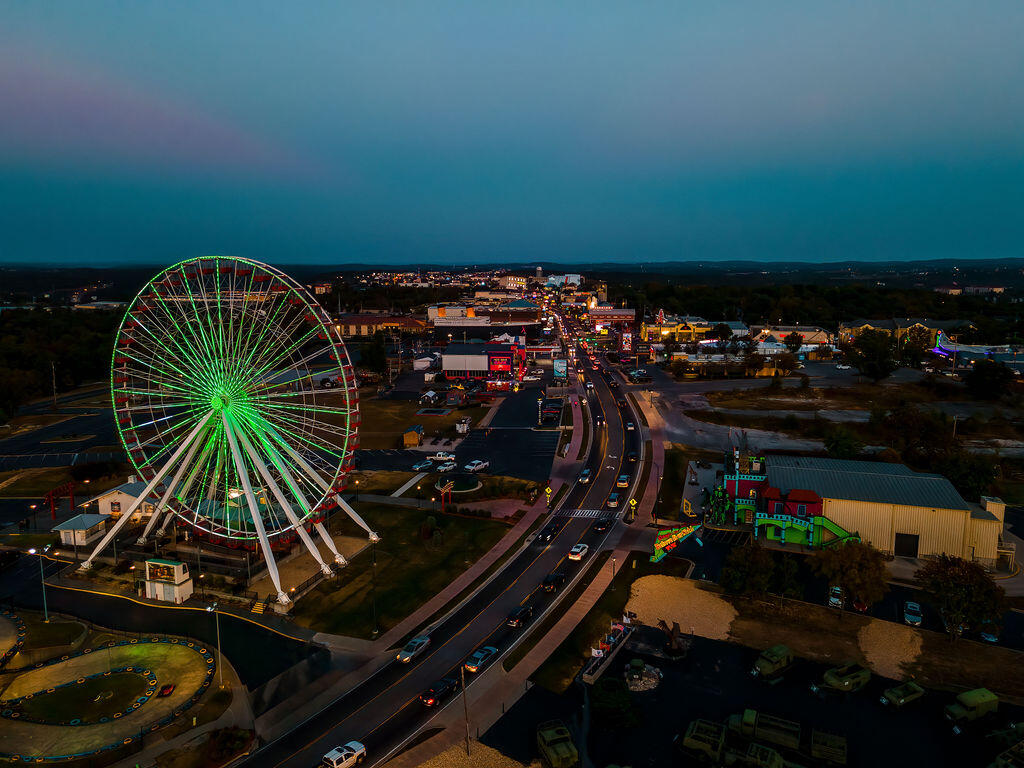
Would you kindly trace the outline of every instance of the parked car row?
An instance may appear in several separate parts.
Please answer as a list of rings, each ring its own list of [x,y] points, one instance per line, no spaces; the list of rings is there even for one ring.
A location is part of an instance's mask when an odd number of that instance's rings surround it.
[[[454,470],[458,467],[453,454],[440,452],[434,456],[418,462],[412,466],[412,470],[419,472],[434,471],[442,473],[446,473]],[[476,459],[467,463],[463,468],[464,472],[475,473],[479,473],[489,468],[489,462],[485,460]],[[447,458],[438,458],[442,456]]]

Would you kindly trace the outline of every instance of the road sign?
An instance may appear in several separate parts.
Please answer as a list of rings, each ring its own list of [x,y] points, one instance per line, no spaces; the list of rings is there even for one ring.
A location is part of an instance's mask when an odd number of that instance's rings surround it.
[[[683,511],[685,515],[689,517],[693,517],[692,507],[691,503],[689,499],[683,499]]]
[[[638,503],[634,498],[631,498],[629,502],[630,506],[632,507],[636,507]]]
[[[545,489],[545,493],[550,496],[552,492],[552,488],[548,487]]]

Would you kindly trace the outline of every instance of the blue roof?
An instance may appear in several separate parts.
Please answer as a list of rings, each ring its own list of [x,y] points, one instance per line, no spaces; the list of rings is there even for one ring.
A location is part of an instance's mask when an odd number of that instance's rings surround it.
[[[946,477],[935,474],[919,473],[902,464],[822,458],[770,455],[766,458],[768,484],[786,493],[794,489],[812,490],[823,498],[842,499],[876,503],[944,509],[970,510],[970,506],[960,495]]]

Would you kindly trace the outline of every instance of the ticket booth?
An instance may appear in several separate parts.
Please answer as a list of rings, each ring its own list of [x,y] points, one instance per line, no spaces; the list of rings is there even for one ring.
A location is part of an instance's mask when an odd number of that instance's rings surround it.
[[[147,598],[179,604],[185,602],[193,593],[193,582],[186,563],[177,561],[158,559],[145,560],[145,594]]]

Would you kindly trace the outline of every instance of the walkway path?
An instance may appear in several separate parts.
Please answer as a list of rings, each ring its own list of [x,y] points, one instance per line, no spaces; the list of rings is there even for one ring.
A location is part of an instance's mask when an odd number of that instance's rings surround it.
[[[421,472],[413,477],[390,495],[394,497],[399,497],[429,474],[428,472]]]

